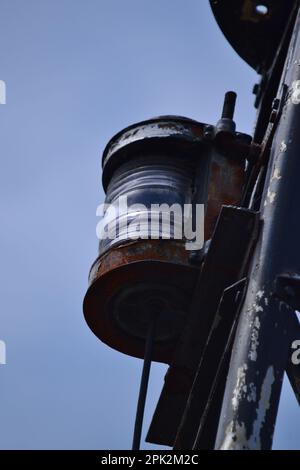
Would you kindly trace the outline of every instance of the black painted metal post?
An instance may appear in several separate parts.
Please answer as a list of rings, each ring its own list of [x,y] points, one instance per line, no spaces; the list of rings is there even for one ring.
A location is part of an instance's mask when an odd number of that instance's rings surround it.
[[[278,95],[281,99],[281,93],[286,85],[288,90],[273,142],[261,210],[263,225],[260,239],[256,247],[250,272],[248,293],[241,314],[232,354],[216,443],[216,449],[232,450],[245,449],[271,449],[283,377],[288,358],[293,324],[293,309],[276,297],[276,278],[283,274],[300,274],[300,15],[298,15],[293,36]]]

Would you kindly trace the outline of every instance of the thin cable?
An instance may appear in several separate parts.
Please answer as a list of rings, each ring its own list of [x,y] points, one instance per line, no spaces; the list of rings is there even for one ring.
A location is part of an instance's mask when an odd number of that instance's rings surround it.
[[[134,431],[133,439],[132,450],[140,450],[141,437],[142,431],[144,414],[147,394],[150,373],[152,358],[152,353],[153,349],[156,318],[154,317],[149,326],[149,329],[147,335],[145,347],[145,352],[143,368],[140,387],[137,408]]]

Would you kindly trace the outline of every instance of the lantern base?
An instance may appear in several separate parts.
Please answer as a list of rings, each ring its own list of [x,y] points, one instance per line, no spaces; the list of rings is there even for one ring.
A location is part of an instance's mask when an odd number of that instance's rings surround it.
[[[145,341],[148,333],[149,327],[152,323],[154,318],[156,318],[156,325],[154,337],[154,342],[166,342],[174,340],[178,335],[186,318],[187,300],[183,292],[176,286],[146,283],[138,283],[133,286],[128,286],[121,289],[111,303],[111,311],[117,325],[127,334],[141,340]]]
[[[96,336],[106,344],[117,350],[129,355],[140,358],[144,358],[146,336],[150,322],[156,317],[156,324],[154,341],[153,356],[154,361],[169,363],[172,358],[173,350],[186,322],[193,293],[199,273],[199,267],[169,261],[151,260],[142,260],[123,264],[122,259],[119,266],[101,272],[102,260],[100,257],[94,269],[93,280],[87,292],[84,302],[84,315],[89,326]],[[113,258],[111,251],[107,256]],[[121,250],[117,250],[118,255]],[[104,263],[108,263],[107,258]]]

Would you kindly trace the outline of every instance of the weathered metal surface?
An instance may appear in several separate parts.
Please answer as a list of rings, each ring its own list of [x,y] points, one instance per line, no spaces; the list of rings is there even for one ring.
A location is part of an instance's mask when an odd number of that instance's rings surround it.
[[[194,288],[199,269],[188,264],[188,253],[182,244],[173,244],[166,240],[150,240],[133,242],[113,250],[98,259],[91,270],[90,285],[84,301],[84,314],[88,324],[97,337],[110,346],[120,351],[133,356],[143,358],[144,352],[144,343],[147,332],[147,326],[151,316],[150,308],[154,302],[160,302],[162,311],[157,323],[153,360],[167,363],[171,360],[172,352],[178,336],[186,320],[191,296]]]
[[[248,259],[250,249],[257,235],[258,225],[257,214],[250,211],[232,207],[223,207],[196,287],[190,313],[189,320],[177,345],[172,362],[165,379],[165,384],[156,409],[147,438],[149,442],[165,445],[173,445],[189,395],[206,341],[215,319],[215,315],[224,290],[240,279]]]
[[[146,261],[158,261],[170,263],[177,265],[184,265],[189,266],[190,253],[187,251],[182,243],[174,241],[171,243],[167,240],[138,240],[136,241],[129,241],[112,249],[98,258],[93,265],[90,273],[89,282],[91,284],[98,280],[102,276],[108,272],[118,268],[135,262]]]
[[[260,1],[256,0],[210,0],[211,6],[217,21],[224,34],[232,46],[241,57],[260,73],[269,69],[273,61],[283,34],[286,23],[293,6],[297,0],[264,0]]]
[[[166,144],[168,146],[176,145],[176,153],[181,152],[183,158],[190,157],[191,151],[196,149],[203,141],[206,128],[206,124],[203,124],[188,118],[177,116],[162,116],[131,125],[114,136],[107,145],[104,151],[102,160],[103,174],[102,178],[105,191],[115,168],[120,166],[122,162],[127,161],[130,156],[128,150],[130,145],[130,153],[137,153],[145,150],[145,139],[148,148],[157,150],[157,144],[160,149]]]
[[[209,186],[205,226],[205,238],[206,240],[210,239],[214,231],[216,223],[223,205],[228,205],[239,206],[245,183],[245,172],[243,167],[234,160],[230,161],[219,153],[215,152],[212,159],[211,166],[210,186]]]
[[[183,226],[183,220],[170,222],[169,237],[164,233],[165,227],[159,221],[157,232],[153,240],[152,226],[148,223],[152,215],[152,205],[180,206],[184,215],[184,205],[189,204],[194,209],[197,204],[203,204],[206,209],[204,237],[206,241],[211,238],[220,209],[224,203],[237,205],[241,198],[245,180],[245,164],[247,156],[251,153],[251,137],[184,118],[173,116],[165,116],[133,125],[115,136],[106,147],[103,157],[103,181],[106,197],[102,227],[104,237],[100,237],[99,256],[92,268],[90,276],[90,287],[84,300],[84,315],[91,329],[100,339],[114,348],[137,357],[143,357],[147,326],[151,316],[149,305],[159,302],[162,312],[157,321],[153,360],[170,361],[174,345],[186,322],[191,297],[199,269],[193,265],[195,259],[186,248],[187,241],[184,236],[179,240],[175,239],[175,224]],[[204,255],[200,249],[197,257],[198,267]],[[126,197],[125,209],[120,208],[120,199]],[[130,233],[138,225],[138,232]],[[155,272],[154,266],[159,266],[159,272]],[[143,233],[140,223],[142,215]]]
[[[299,129],[300,123],[300,70],[299,65],[300,43],[300,15],[298,14],[293,37],[290,46],[281,84],[277,94],[279,100],[285,85],[289,90],[285,96],[284,105],[273,142],[261,206],[263,228],[260,239],[255,250],[251,267],[249,288],[241,315],[233,350],[216,445],[217,449],[236,450],[234,449],[266,450],[271,449],[284,372],[289,357],[294,327],[294,309],[276,296],[276,279],[286,273],[300,273],[300,253],[299,248],[300,230],[299,217],[300,187],[299,183],[300,165],[299,155],[300,139]]]

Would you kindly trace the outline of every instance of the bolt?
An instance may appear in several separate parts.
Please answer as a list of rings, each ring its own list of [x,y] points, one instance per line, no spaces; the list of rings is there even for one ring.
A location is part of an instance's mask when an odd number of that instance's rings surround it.
[[[211,139],[213,137],[214,127],[210,125],[209,125],[205,127],[204,133],[204,137],[208,139]]]
[[[277,116],[277,112],[276,110],[272,110],[270,117],[270,123],[274,123],[273,124],[276,122]]]
[[[285,294],[289,297],[295,297],[296,293],[295,295],[295,291],[293,287],[291,286],[286,286],[284,289]]]
[[[260,86],[259,84],[255,84],[253,88],[252,94],[253,93],[254,95],[258,95],[260,90]]]
[[[272,107],[273,110],[278,110],[280,105],[280,99],[277,98],[273,100]]]
[[[237,96],[236,92],[230,91],[225,94],[223,109],[222,116],[223,119],[229,119],[233,120],[235,108]]]

